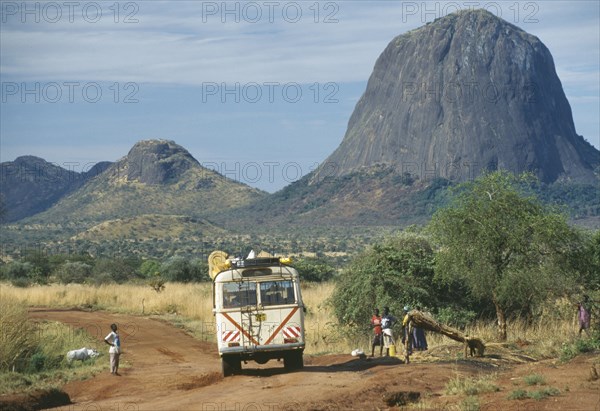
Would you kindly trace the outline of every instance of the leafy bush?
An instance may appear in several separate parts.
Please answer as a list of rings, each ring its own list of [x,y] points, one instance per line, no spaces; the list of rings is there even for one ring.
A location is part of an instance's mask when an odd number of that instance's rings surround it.
[[[160,270],[161,275],[168,281],[179,282],[192,282],[209,281],[207,261],[198,259],[190,260],[184,257],[177,256],[170,258],[161,265]]]
[[[524,379],[525,383],[530,386],[535,385],[542,385],[546,384],[545,379],[542,375],[538,374],[530,374],[532,375],[525,376]]]
[[[523,389],[519,389],[512,391],[508,397],[508,399],[512,400],[516,400],[533,399],[539,401],[548,397],[553,396],[560,395],[560,391],[556,388],[552,387],[546,387],[542,389],[534,391],[527,391]]]
[[[575,357],[581,353],[592,352],[600,349],[600,331],[596,330],[591,333],[589,337],[585,337],[579,338],[569,343],[565,343],[563,344],[560,357],[561,361],[568,361]]]
[[[445,388],[447,395],[464,395],[473,396],[486,393],[496,392],[500,390],[498,386],[493,383],[495,376],[484,376],[480,378],[464,378],[460,376],[456,376],[448,381]]]
[[[431,284],[433,280],[433,251],[426,238],[413,234],[402,234],[385,240],[374,245],[353,259],[348,268],[338,279],[331,300],[336,317],[340,323],[357,328],[370,328],[369,320],[375,307],[389,306],[392,315],[400,317],[404,304],[428,306],[435,304],[436,296],[432,291]]]
[[[547,397],[560,395],[560,391],[556,388],[552,387],[546,387],[544,388],[536,391],[532,391],[528,393],[528,397],[530,398],[538,401],[547,398]]]
[[[92,268],[90,265],[80,262],[65,262],[56,270],[54,274],[57,280],[61,283],[67,284],[70,283],[84,283],[90,277]]]
[[[16,261],[11,262],[11,263],[4,265],[0,271],[2,279],[10,280],[10,281],[18,279],[29,279],[34,267],[31,263],[28,262]]]
[[[30,357],[29,363],[28,372],[31,373],[39,372],[43,370],[45,365],[46,360],[46,356],[42,353],[41,352],[37,352]]]
[[[92,276],[96,278],[96,282],[112,282],[123,283],[136,277],[136,272],[133,266],[123,259],[118,258],[114,259],[103,258],[96,261],[92,270]]]
[[[528,394],[526,390],[522,389],[516,389],[509,394],[508,399],[513,400],[520,400],[528,398]]]
[[[151,278],[157,274],[160,270],[160,262],[159,262],[155,260],[145,260],[141,265],[139,269],[140,273],[145,277],[147,278]]]

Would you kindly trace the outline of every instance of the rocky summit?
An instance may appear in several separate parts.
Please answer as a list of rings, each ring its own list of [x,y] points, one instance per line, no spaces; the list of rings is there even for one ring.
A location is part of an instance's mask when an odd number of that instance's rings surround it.
[[[486,11],[475,10],[454,13],[393,39],[377,60],[365,92],[355,107],[342,143],[313,176],[314,181],[324,176],[342,176],[376,165],[392,166],[403,174],[408,173],[417,178],[441,177],[457,181],[472,179],[484,170],[501,168],[516,172],[533,171],[543,182],[568,181],[591,183],[598,181],[595,173],[600,163],[600,152],[576,133],[571,110],[556,72],[552,55],[540,40]]]
[[[165,184],[176,181],[189,169],[200,164],[190,153],[172,141],[166,140],[141,140],[132,147],[127,156],[120,161],[116,169],[125,175],[128,181],[137,181],[141,183],[152,185]]]

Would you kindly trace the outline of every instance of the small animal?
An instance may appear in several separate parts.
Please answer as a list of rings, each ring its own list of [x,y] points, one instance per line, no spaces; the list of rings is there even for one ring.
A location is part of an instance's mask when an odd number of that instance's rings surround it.
[[[464,354],[467,359],[467,351],[470,351],[470,356],[474,356],[474,354],[479,357],[483,357],[485,349],[485,346],[482,341],[477,338],[467,336],[465,339],[465,347]]]
[[[99,357],[99,353],[96,349],[82,348],[81,349],[68,351],[66,357],[69,363],[75,360],[79,360],[83,361],[91,358]]]

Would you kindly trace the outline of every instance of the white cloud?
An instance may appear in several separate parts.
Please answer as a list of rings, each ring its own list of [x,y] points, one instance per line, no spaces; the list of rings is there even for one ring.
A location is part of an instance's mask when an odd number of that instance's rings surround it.
[[[304,14],[298,23],[288,23],[277,10],[293,2],[281,3],[274,9],[273,22],[268,22],[268,3],[254,2],[262,8],[263,20],[254,24],[246,22],[234,23],[236,16],[224,14],[207,6],[222,8],[222,3],[203,2],[199,4],[191,2],[168,3],[170,7],[152,2],[141,2],[135,16],[140,22],[136,24],[114,24],[113,10],[104,9],[106,16],[96,24],[87,24],[79,18],[74,25],[63,20],[56,24],[8,24],[2,31],[2,74],[21,80],[48,80],[128,81],[198,85],[205,81],[224,82],[265,82],[366,81],[377,57],[393,37],[453,9],[440,2],[431,2],[424,6],[416,2],[329,2],[339,7],[325,9],[325,3],[320,4],[319,23],[315,23],[314,3],[300,3]],[[598,20],[590,19],[582,25],[572,19],[564,21],[566,10],[578,16],[582,13],[563,3],[548,5],[540,3],[539,24],[523,23],[527,10],[522,6],[521,15],[515,16],[515,11],[503,3],[499,11],[509,21],[518,21],[526,30],[530,30],[548,44],[560,69],[566,64],[588,67],[598,74]],[[329,12],[339,22],[327,24],[322,22]],[[237,4],[241,14],[245,3],[229,3],[232,8]],[[560,16],[564,19],[559,26],[552,23]],[[416,12],[408,6],[418,5]],[[574,29],[579,35],[570,36]],[[122,9],[120,19],[125,17]]]

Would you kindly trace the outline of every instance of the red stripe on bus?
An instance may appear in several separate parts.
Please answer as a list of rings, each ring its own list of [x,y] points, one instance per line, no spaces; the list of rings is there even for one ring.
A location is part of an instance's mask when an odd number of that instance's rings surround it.
[[[300,307],[294,307],[287,317],[284,319],[274,332],[265,343],[265,345],[269,344],[276,336],[295,313],[298,309]]]

